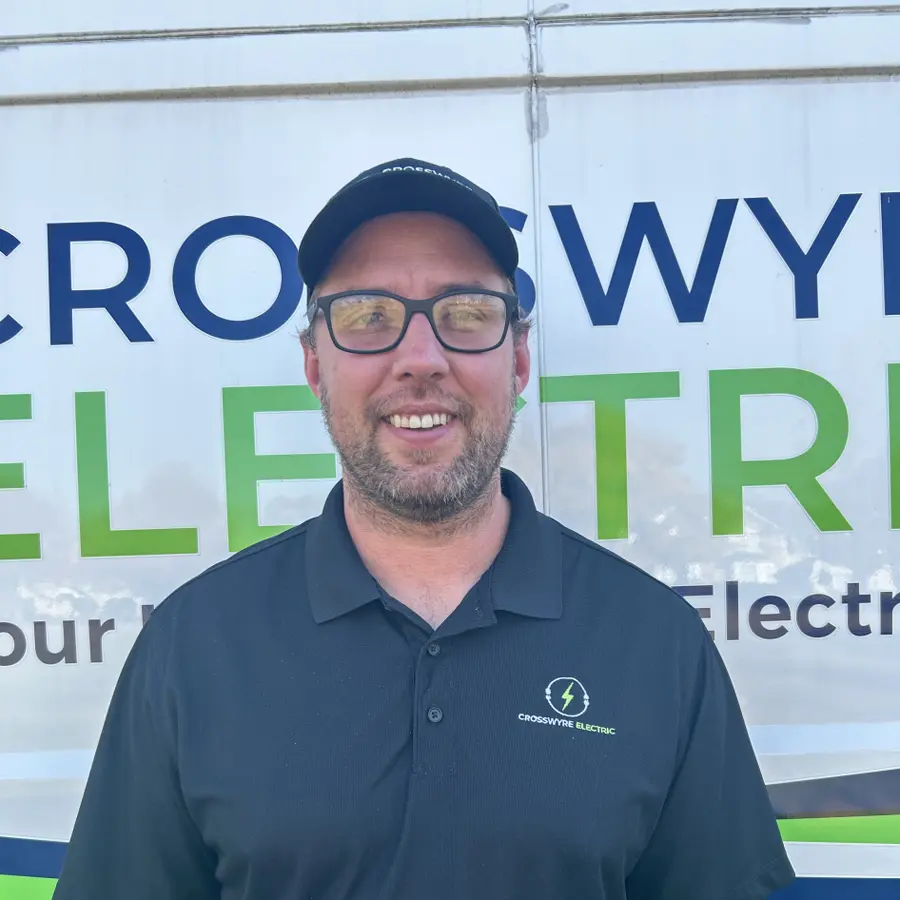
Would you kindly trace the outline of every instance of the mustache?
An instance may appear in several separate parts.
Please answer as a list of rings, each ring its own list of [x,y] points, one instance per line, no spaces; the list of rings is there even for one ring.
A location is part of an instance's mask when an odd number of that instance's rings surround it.
[[[373,421],[380,420],[389,415],[392,411],[405,402],[414,401],[421,403],[432,402],[450,411],[452,415],[463,422],[470,421],[474,413],[474,408],[468,401],[462,400],[444,392],[427,389],[418,389],[397,392],[387,397],[369,404],[367,408],[368,415]]]

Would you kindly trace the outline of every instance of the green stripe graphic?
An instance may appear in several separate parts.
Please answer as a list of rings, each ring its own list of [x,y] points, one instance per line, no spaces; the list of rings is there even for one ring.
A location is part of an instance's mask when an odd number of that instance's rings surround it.
[[[783,819],[778,822],[783,840],[797,842],[819,842],[881,844],[900,844],[900,815],[879,815],[873,816],[826,817],[802,819]]]
[[[0,900],[51,900],[52,894],[56,884],[56,879],[4,875],[0,875]]]

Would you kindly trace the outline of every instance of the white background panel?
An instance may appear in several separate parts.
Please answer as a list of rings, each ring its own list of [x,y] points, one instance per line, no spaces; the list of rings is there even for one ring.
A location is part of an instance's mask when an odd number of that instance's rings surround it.
[[[331,194],[355,174],[381,161],[410,154],[453,167],[492,190],[500,202],[529,216],[520,242],[523,268],[534,271],[531,165],[523,93],[480,95],[476,108],[467,96],[383,99],[284,100],[22,107],[0,109],[0,162],[0,193],[5,198],[1,226],[23,242],[0,266],[1,309],[23,324],[23,332],[3,346],[0,393],[31,393],[33,420],[2,423],[2,461],[26,463],[27,489],[2,492],[0,534],[34,529],[42,534],[42,560],[0,562],[0,621],[12,622],[29,634],[29,653],[19,664],[0,669],[4,708],[0,755],[12,753],[19,772],[31,756],[37,773],[61,759],[46,752],[92,751],[119,669],[139,627],[141,603],[158,603],[178,584],[227,555],[221,393],[223,386],[303,384],[302,352],[295,334],[305,320],[301,308],[275,333],[249,342],[229,342],[208,336],[186,321],[173,297],[172,266],[180,245],[196,228],[222,215],[264,217],[299,242],[306,224]],[[74,344],[51,346],[49,334],[47,224],[102,220],[124,225],[141,235],[151,254],[151,280],[130,306],[155,341],[131,344],[104,311],[74,313]],[[74,440],[74,392],[106,391],[111,512],[115,528],[195,527],[199,530],[200,554],[193,556],[80,559]],[[211,309],[245,319],[270,305],[279,283],[277,261],[250,238],[231,238],[211,247],[198,266],[198,287]],[[73,782],[27,779],[0,784],[0,833],[20,833],[24,822],[35,837],[66,837],[73,810]],[[331,448],[317,412],[257,416],[257,452],[329,453]],[[333,480],[264,484],[260,490],[260,522],[291,525],[317,513]],[[537,378],[527,390],[509,460],[543,503]],[[115,285],[123,273],[121,254],[77,244],[72,253],[76,288]],[[62,619],[76,621],[79,663],[47,666],[35,659],[31,622],[47,620],[53,648],[61,643]],[[104,640],[105,662],[92,665],[87,656],[87,619],[115,617],[118,629]],[[501,152],[485,153],[475,134],[489,135]],[[10,653],[9,638],[0,638],[0,654]]]
[[[71,98],[116,93],[236,89],[296,92],[324,85],[350,86],[374,82],[401,86],[405,83],[435,85],[445,80],[515,78],[525,81],[528,70],[527,45],[519,28],[498,26],[484,29],[435,29],[385,32],[337,32],[325,34],[289,34],[167,40],[120,41],[72,44],[28,44],[0,51],[0,102],[41,97]]]
[[[340,24],[365,24],[452,19],[467,20],[524,15],[527,9],[527,0],[431,0],[426,4],[409,0],[341,0],[332,4],[316,0],[258,0],[252,4],[231,0],[141,0],[125,4],[111,0],[86,0],[80,3],[71,3],[64,0],[35,0],[23,4],[6,0],[0,25],[0,36],[14,36],[89,32],[164,31],[187,29],[286,27]]]
[[[860,613],[874,633],[859,637],[849,633],[841,596],[849,581],[860,581],[860,590],[896,588],[891,566],[900,549],[898,532],[890,530],[888,498],[886,364],[899,359],[900,319],[884,317],[879,194],[900,186],[900,131],[871,112],[891,105],[894,85],[873,83],[562,91],[548,95],[546,134],[540,144],[542,282],[540,286],[544,375],[678,371],[680,397],[628,403],[629,539],[608,545],[671,584],[712,583],[714,596],[691,601],[712,611],[710,619],[752,726],[895,721],[897,708],[893,687],[900,673],[896,634],[879,635],[878,594]],[[850,533],[821,533],[785,487],[745,489],[745,535],[713,537],[711,525],[709,370],[732,368],[793,367],[812,371],[834,384],[849,410],[850,436],[842,457],[819,480],[854,528]],[[617,326],[593,327],[547,207],[572,204],[602,285],[607,289],[633,203],[655,201],[688,284],[692,283],[715,201],[740,198],[704,323],[678,324],[652,254],[644,246]],[[548,405],[549,512],[590,536],[597,537],[594,419],[589,403]],[[819,275],[819,320],[795,320],[792,276],[742,198],[768,197],[804,250],[809,247],[839,193],[863,194]],[[743,458],[777,458],[803,452],[815,433],[811,409],[801,400],[778,397],[743,402]],[[837,599],[827,616],[838,630],[825,640],[800,634],[793,617],[783,638],[764,640],[749,631],[747,616],[751,601],[768,594],[781,595],[792,608],[814,591]],[[739,580],[740,639],[725,640],[725,580]]]
[[[890,878],[900,878],[900,846],[880,845],[813,843],[788,843],[786,848],[797,873],[805,877]]]
[[[896,48],[900,39],[900,14],[891,15],[814,17],[796,25],[776,19],[666,22],[586,25],[582,27],[546,27],[541,29],[542,74],[547,77],[605,76],[610,78],[661,77],[733,72],[774,73],[795,71],[898,66]]]
[[[575,16],[644,15],[687,16],[692,14],[766,16],[773,13],[784,15],[794,12],[801,20],[807,13],[836,15],[844,11],[866,12],[879,9],[897,9],[896,3],[871,3],[866,0],[848,0],[832,3],[827,0],[771,0],[761,3],[750,3],[743,0],[668,0],[571,0],[566,3],[553,4],[546,12],[541,12],[541,4],[536,5],[536,10],[549,19],[560,19]]]

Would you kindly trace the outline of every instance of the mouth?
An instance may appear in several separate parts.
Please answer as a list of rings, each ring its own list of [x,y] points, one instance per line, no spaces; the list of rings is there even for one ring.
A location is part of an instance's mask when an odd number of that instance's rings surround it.
[[[430,430],[446,426],[456,418],[452,414],[437,412],[432,413],[406,415],[396,414],[385,417],[385,421],[394,428],[408,430]]]

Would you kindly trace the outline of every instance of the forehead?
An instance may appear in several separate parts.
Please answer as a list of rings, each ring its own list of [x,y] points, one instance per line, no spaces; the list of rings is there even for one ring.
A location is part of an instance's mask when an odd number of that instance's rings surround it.
[[[416,295],[436,292],[451,284],[471,284],[499,290],[506,286],[505,276],[479,239],[461,224],[439,214],[414,212],[386,215],[369,221],[352,233],[340,248],[320,286],[320,293],[359,288],[379,288]]]

